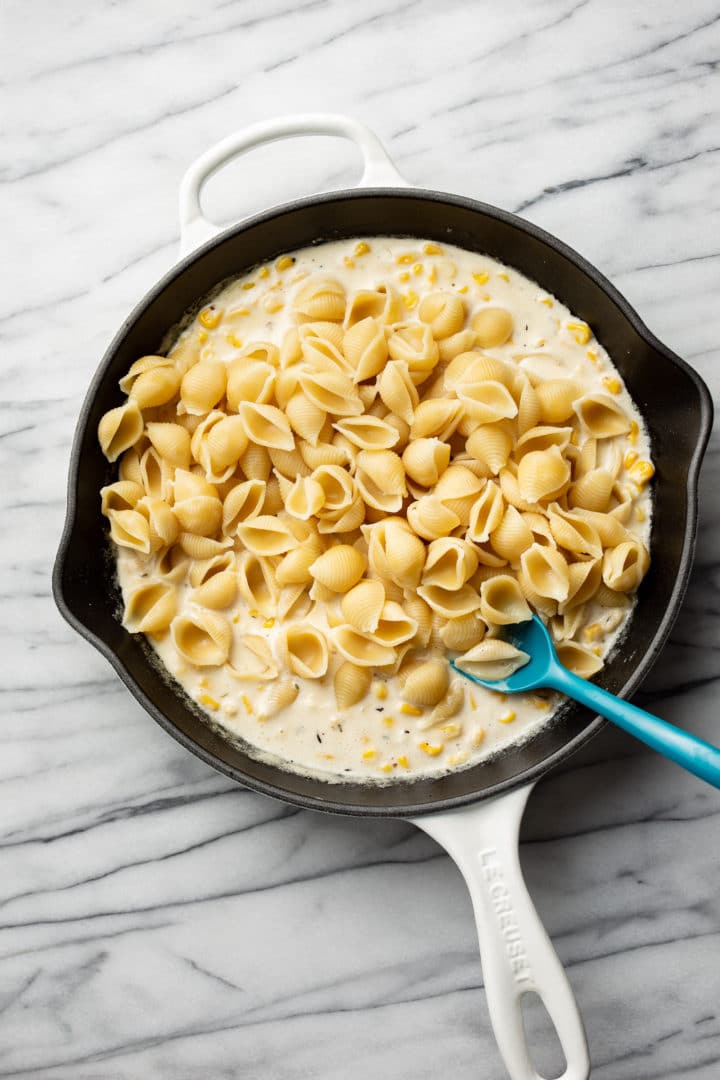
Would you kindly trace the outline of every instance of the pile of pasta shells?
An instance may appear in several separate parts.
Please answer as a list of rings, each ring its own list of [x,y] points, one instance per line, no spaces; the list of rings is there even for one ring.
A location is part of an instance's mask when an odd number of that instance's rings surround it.
[[[563,662],[585,677],[603,666],[597,652],[574,640],[590,601],[623,610],[648,569],[648,550],[626,526],[633,508],[633,492],[617,482],[622,460],[602,448],[631,430],[632,420],[610,394],[590,393],[571,379],[545,379],[491,353],[513,334],[512,312],[497,306],[469,312],[462,296],[442,289],[425,295],[411,319],[391,284],[348,295],[332,277],[314,276],[298,283],[292,297],[293,323],[278,344],[263,340],[244,346],[229,364],[204,358],[197,343],[180,343],[166,356],[143,356],[119,383],[127,401],[103,416],[97,434],[106,457],[119,463],[119,479],[101,492],[113,542],[148,558],[149,574],[126,599],[125,624],[131,632],[171,636],[178,653],[197,668],[226,665],[236,678],[273,682],[266,712],[275,713],[298,695],[298,681],[333,677],[338,708],[349,708],[367,694],[373,675],[398,676],[404,698],[421,709],[442,706],[449,716],[447,654],[463,653],[465,666],[488,678],[501,677],[520,661],[500,635],[503,627],[538,614],[551,625]],[[225,612],[239,597],[274,630],[273,644],[261,633],[241,636]],[[191,605],[178,613],[178,585],[190,586]]]

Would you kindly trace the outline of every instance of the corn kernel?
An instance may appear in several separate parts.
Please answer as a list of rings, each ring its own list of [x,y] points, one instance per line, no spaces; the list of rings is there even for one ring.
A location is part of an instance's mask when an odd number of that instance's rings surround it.
[[[485,271],[481,271],[477,272],[473,272],[472,275],[473,279],[477,284],[481,286],[487,283],[489,279],[489,273]]]
[[[208,329],[214,329],[219,323],[223,314],[222,309],[216,309],[212,307],[207,307],[201,311],[198,317],[201,324]]]
[[[458,753],[447,758],[447,764],[453,766],[465,763],[468,759],[468,754],[464,751]]]
[[[462,724],[453,722],[444,725],[440,727],[440,733],[446,738],[456,738],[461,735],[463,729]]]
[[[565,327],[572,335],[577,343],[581,345],[586,345],[590,339],[591,333],[589,326],[583,322],[568,322]]]
[[[269,314],[273,314],[281,310],[284,306],[284,301],[278,297],[268,295],[263,300],[263,309]]]
[[[235,624],[239,623],[240,620],[240,616],[241,615],[237,614],[233,616],[232,621]]]
[[[418,744],[418,747],[425,753],[430,756],[438,756],[444,749],[444,744],[433,744],[423,741]]]
[[[259,611],[256,609],[249,609],[248,613],[251,617],[255,618],[259,615]]]
[[[377,755],[377,751],[371,748],[364,751],[362,755],[363,760],[370,761],[374,759]]]
[[[488,293],[486,293],[481,295],[481,299],[485,302],[489,302],[491,299],[491,295]]]
[[[394,724],[394,718],[391,716],[385,716],[383,719],[383,724],[387,727],[392,727]]]
[[[616,395],[620,394],[622,387],[621,383],[615,376],[604,376],[602,380],[603,384],[612,394]]]
[[[554,301],[549,297],[543,297],[539,299],[540,303],[551,309],[554,305]]]
[[[257,276],[261,279],[265,279],[269,276],[270,272],[269,268],[265,266],[260,269]]]
[[[472,744],[475,746],[479,746],[483,742],[485,735],[485,731],[481,726],[475,729],[472,735]]]
[[[418,262],[413,265],[413,275],[417,276],[421,275],[423,271],[423,267],[422,263]]]
[[[326,760],[334,760],[334,755],[329,753],[325,753],[321,755],[321,757]]]
[[[386,700],[388,696],[388,691],[387,686],[383,681],[379,681],[374,684],[373,689],[374,696],[379,700]]]
[[[398,764],[404,768],[410,768],[408,759],[406,755],[400,755],[397,759]]]
[[[512,723],[516,718],[516,713],[512,710],[510,710],[498,717],[498,721],[501,723],[506,724]]]
[[[205,693],[201,693],[198,698],[199,702],[215,711],[219,709],[219,702],[209,694]]]
[[[345,267],[353,269],[356,265],[354,259],[348,256],[344,256],[343,260]]]
[[[437,279],[437,272],[435,266],[431,266],[428,272],[428,282],[430,285],[434,285]]]
[[[542,339],[538,339],[535,343],[535,348],[540,348],[544,347],[545,343],[545,339],[541,338]]]
[[[652,464],[648,461],[643,460],[636,463],[631,470],[631,474],[636,483],[641,487],[653,477],[655,470]]]
[[[639,433],[639,429],[638,425],[636,421],[632,421],[630,427],[630,431],[627,437],[631,445],[635,445],[637,441]]]
[[[205,675],[198,680],[198,686],[201,688],[207,688],[209,685],[208,679]]]
[[[251,281],[247,281],[242,284],[241,288],[245,291],[250,291],[256,287],[256,283]]]
[[[391,763],[385,763],[378,767],[380,771],[387,774],[391,772],[393,767]]]
[[[305,279],[309,276],[310,270],[299,270],[290,280],[291,284],[295,284]]]
[[[232,310],[228,313],[228,317],[232,319],[238,318],[242,318],[250,315],[250,310],[246,307],[240,307]]]
[[[203,330],[198,333],[197,337],[200,344],[205,344],[208,340],[208,336],[209,336],[205,330]]]
[[[242,703],[248,715],[253,715],[254,710],[252,705],[247,695],[243,694],[241,698]]]
[[[601,657],[603,651],[601,646],[597,645],[591,650],[597,657]]]
[[[477,710],[477,701],[473,693],[471,692],[470,691],[469,698],[472,710]]]
[[[633,464],[637,461],[638,456],[637,451],[631,450],[626,453],[624,460],[624,467],[629,470]]]
[[[422,252],[426,255],[441,255],[444,253],[444,249],[438,244],[432,242],[428,242],[423,245]]]
[[[498,277],[507,282],[511,281],[510,280],[508,274],[504,271],[500,271],[497,275]]]
[[[411,310],[416,307],[419,299],[418,295],[413,290],[408,290],[402,297],[405,307]]]
[[[222,710],[225,715],[232,717],[236,715],[238,711],[237,706],[233,701],[225,701],[222,706]]]
[[[407,283],[410,279],[410,275],[408,271],[403,271],[398,274],[398,280],[402,283]]]
[[[423,715],[423,710],[413,705],[406,703],[402,703],[399,710],[402,714],[419,717]]]
[[[275,622],[275,617],[269,617],[264,620],[262,625],[264,629],[270,629],[274,626]]]
[[[587,349],[587,356],[590,361],[595,364],[599,363],[598,362],[598,354],[596,350],[592,349]]]
[[[583,637],[586,642],[590,642],[595,640],[602,635],[603,629],[599,623],[592,623],[583,629]]]
[[[278,272],[282,272],[292,267],[295,261],[294,257],[287,255],[285,255],[276,260],[275,267]]]
[[[470,288],[466,285],[457,289],[457,292],[464,295],[468,293],[469,289]]]
[[[549,702],[545,699],[535,694],[531,699],[531,703],[536,709],[543,710],[547,710],[549,707]]]
[[[405,265],[409,264],[413,262],[415,256],[411,253],[406,253],[398,256],[396,260],[397,264]]]
[[[226,340],[229,344],[235,348],[242,348],[242,342],[231,332],[226,335]]]
[[[361,241],[356,244],[354,251],[354,255],[357,257],[360,257],[370,252],[370,247],[365,241]]]

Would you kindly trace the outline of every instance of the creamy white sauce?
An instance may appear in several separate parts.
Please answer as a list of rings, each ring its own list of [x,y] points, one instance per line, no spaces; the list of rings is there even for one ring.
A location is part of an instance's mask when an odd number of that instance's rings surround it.
[[[386,781],[441,773],[477,763],[512,743],[529,738],[548,721],[562,699],[557,695],[500,695],[466,683],[466,705],[446,724],[427,729],[429,709],[419,717],[406,712],[397,678],[376,678],[370,693],[358,705],[338,713],[331,678],[342,657],[334,656],[327,676],[320,680],[294,679],[300,690],[297,700],[272,719],[261,720],[270,683],[236,680],[223,668],[194,668],[181,659],[167,632],[150,640],[164,666],[212,721],[232,737],[248,743],[251,751],[293,771],[335,779]],[[203,339],[202,358],[231,362],[241,346],[257,340],[279,343],[293,322],[289,300],[296,282],[311,273],[323,272],[342,282],[348,294],[386,282],[394,284],[405,300],[408,319],[415,319],[418,297],[436,289],[457,291],[464,296],[469,314],[486,305],[507,307],[516,326],[509,344],[484,351],[499,358],[542,369],[546,377],[570,377],[590,391],[608,392],[607,380],[620,378],[604,348],[593,338],[581,344],[567,324],[580,322],[555,298],[516,271],[488,257],[445,245],[440,255],[423,255],[423,241],[393,238],[369,238],[370,251],[355,257],[356,240],[323,244],[295,252],[293,266],[280,272],[272,265],[261,267],[229,284],[211,302],[224,316],[217,327],[205,329],[196,317],[178,340],[200,334]],[[630,612],[590,605],[576,639],[607,655],[626,626]],[[224,613],[233,623],[238,638],[247,633],[265,636],[279,660],[278,638],[288,622],[266,620],[240,600]],[[640,415],[624,386],[614,398],[638,424],[637,435],[602,441],[602,454],[635,452],[639,459],[650,460],[649,441]],[[141,577],[152,576],[156,555],[148,558],[124,548],[118,550],[118,575],[125,598]],[[632,487],[636,505],[627,527],[646,544],[650,534],[651,506],[649,492]],[[318,607],[298,621],[311,622],[329,632],[324,610]],[[179,586],[179,611],[191,611],[190,587]],[[617,480],[631,486],[630,475],[624,467]],[[435,283],[428,283],[429,269],[434,268]],[[426,746],[443,748],[433,756]]]

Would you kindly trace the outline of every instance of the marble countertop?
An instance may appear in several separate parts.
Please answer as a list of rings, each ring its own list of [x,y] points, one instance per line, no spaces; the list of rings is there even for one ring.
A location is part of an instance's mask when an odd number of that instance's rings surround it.
[[[298,0],[119,2],[84,6],[10,1],[3,15],[4,188],[0,461],[3,479],[0,781],[0,1077],[106,1080],[260,1077],[278,1080],[501,1078],[503,1069],[490,1031],[469,901],[459,874],[434,843],[408,824],[336,819],[295,810],[238,788],[181,749],[152,723],[95,651],[66,626],[51,603],[49,575],[62,525],[68,452],[80,403],[100,356],[128,311],[176,257],[178,181],[190,160],[220,137],[250,122],[295,110],[342,110],[373,126],[411,183],[471,195],[522,214],[565,239],[612,278],[658,336],[699,370],[718,397],[720,187],[717,183],[720,23],[711,0],[646,5],[570,0],[493,5],[425,0]],[[720,907],[717,857],[720,795],[619,733],[605,732],[532,795],[523,830],[522,860],[530,888],[576,991],[598,1080],[716,1079],[720,1054]],[[720,452],[714,436],[703,470],[697,563],[673,637],[638,700],[676,723],[717,742],[720,668]],[[349,145],[317,141],[277,145],[227,170],[208,190],[208,212],[226,221],[275,201],[353,180],[358,164]]]

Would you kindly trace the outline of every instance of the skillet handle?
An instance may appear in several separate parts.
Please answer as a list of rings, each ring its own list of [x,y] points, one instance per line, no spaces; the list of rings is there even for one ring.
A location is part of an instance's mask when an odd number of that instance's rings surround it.
[[[476,920],[489,1014],[500,1052],[512,1080],[543,1080],[530,1059],[520,1002],[524,993],[535,992],[541,998],[556,1030],[567,1063],[560,1080],[586,1080],[591,1069],[583,1025],[570,984],[530,898],[522,877],[518,846],[520,823],[532,785],[480,804],[454,811],[414,818],[414,823],[441,844],[458,866],[470,890]]]
[[[204,216],[200,202],[202,188],[211,175],[233,158],[262,145],[286,138],[316,135],[344,137],[354,142],[362,154],[364,169],[357,186],[362,187],[386,186],[397,187],[409,186],[397,170],[376,135],[369,129],[352,118],[338,114],[320,113],[281,117],[257,123],[231,135],[219,142],[194,161],[183,176],[179,193],[179,210],[181,234],[181,255],[186,254],[222,231]]]

